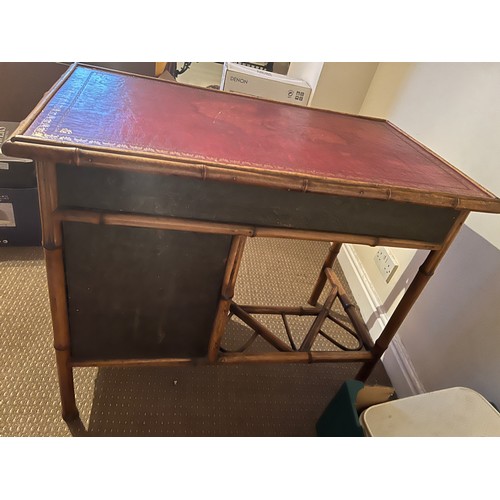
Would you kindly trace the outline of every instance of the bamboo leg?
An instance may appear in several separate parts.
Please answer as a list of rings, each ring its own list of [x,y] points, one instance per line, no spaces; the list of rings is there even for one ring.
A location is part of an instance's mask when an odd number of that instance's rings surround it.
[[[221,342],[228,319],[229,308],[234,292],[235,284],[241,261],[246,240],[246,236],[234,236],[232,242],[230,249],[221,291],[221,295],[209,343],[208,354],[208,362],[215,363],[218,357]]]
[[[375,343],[372,352],[374,356],[373,359],[365,363],[357,374],[356,379],[365,382],[371,373],[373,369],[389,345],[392,339],[433,274],[435,270],[453,241],[469,213],[468,211],[463,211],[457,218],[454,225],[450,231],[444,244],[440,250],[435,250],[431,251],[417,273],[414,279],[395,310],[379,338]]]
[[[47,269],[47,276],[51,308],[54,337],[54,347],[56,351],[56,359],[62,407],[62,415],[64,420],[72,420],[78,417],[78,411],[76,405],[74,389],[72,368],[70,362],[70,346],[64,274],[62,248],[55,249],[46,249],[45,253]]]
[[[315,306],[317,303],[326,283],[326,279],[325,270],[331,268],[333,265],[342,245],[342,244],[337,242],[332,244],[330,248],[321,270],[308,302],[310,305]]]
[[[57,207],[57,190],[55,164],[46,162],[37,162],[37,176],[40,199],[40,209],[41,213],[43,246],[45,251],[48,287],[52,317],[55,350],[62,408],[62,418],[67,421],[76,419],[78,415],[75,398],[72,367],[70,361],[70,339],[67,307],[66,288],[63,257],[61,225],[53,218],[53,213]]]
[[[73,375],[72,367],[70,363],[70,355],[69,350],[56,350],[56,361],[62,407],[62,418],[66,421],[73,421],[79,417],[79,413],[76,404],[74,388]]]

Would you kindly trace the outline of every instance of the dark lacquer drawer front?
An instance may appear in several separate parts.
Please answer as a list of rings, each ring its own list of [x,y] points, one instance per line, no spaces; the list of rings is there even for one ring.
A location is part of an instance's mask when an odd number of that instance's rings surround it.
[[[458,213],[454,209],[424,206],[406,203],[302,192],[168,175],[124,171],[100,168],[81,168],[58,164],[59,204],[64,207],[94,209],[107,211],[157,215],[264,227],[283,228],[331,232],[419,241],[439,244],[444,240]]]

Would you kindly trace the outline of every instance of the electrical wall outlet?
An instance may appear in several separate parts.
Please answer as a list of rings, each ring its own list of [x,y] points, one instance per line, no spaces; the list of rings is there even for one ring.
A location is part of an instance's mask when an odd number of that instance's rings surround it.
[[[380,247],[376,253],[374,259],[377,267],[387,283],[389,283],[398,268],[398,264],[393,254],[388,249],[384,247]]]

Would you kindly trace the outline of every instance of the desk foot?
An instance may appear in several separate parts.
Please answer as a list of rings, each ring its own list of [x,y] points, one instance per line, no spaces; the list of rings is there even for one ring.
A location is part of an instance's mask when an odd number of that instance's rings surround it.
[[[62,412],[62,417],[64,421],[68,423],[73,422],[79,419],[79,413],[78,409],[74,408],[75,409],[65,411],[64,408]]]
[[[62,408],[62,416],[65,421],[71,421],[78,417],[79,413],[76,404],[75,394],[74,390],[73,371],[70,365],[70,360],[69,351],[65,350],[56,350],[56,359],[59,383]]]
[[[357,374],[355,378],[355,380],[365,383],[373,371],[377,362],[378,362],[378,359],[374,360],[365,362]]]

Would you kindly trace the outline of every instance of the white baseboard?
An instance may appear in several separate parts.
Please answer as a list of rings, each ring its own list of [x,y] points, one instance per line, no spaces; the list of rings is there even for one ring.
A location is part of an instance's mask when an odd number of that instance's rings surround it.
[[[389,318],[382,303],[352,245],[344,244],[337,259],[345,275],[362,316],[369,328],[372,337],[375,341],[386,326]],[[399,336],[396,334],[387,350],[382,357],[383,364],[399,397],[406,397],[426,392],[424,387]]]

